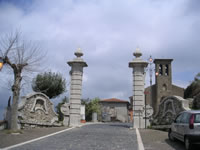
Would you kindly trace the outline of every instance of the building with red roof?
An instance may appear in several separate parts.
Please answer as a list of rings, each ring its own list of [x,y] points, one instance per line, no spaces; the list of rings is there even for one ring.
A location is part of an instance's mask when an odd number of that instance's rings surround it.
[[[129,101],[117,99],[118,98],[111,98],[109,99],[104,99],[100,101],[101,107],[102,116],[100,117],[102,117],[102,121],[107,122],[112,121],[129,122],[129,109],[128,111],[129,107]]]

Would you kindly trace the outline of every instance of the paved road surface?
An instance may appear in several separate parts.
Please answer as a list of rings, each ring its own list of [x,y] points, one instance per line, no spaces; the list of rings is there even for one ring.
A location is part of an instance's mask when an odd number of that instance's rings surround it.
[[[137,150],[138,148],[137,142],[137,138],[135,130],[130,130],[128,124],[109,123],[107,124],[99,124],[87,125],[80,128],[76,128],[47,138],[37,141],[15,148],[12,149],[14,150]]]
[[[14,134],[8,134],[9,131],[7,130],[1,130],[0,133],[0,149],[3,148],[11,146],[24,142],[28,141],[41,137],[54,133],[60,131],[68,129],[67,127],[49,127],[47,128],[32,128],[21,130],[22,134],[12,135]]]
[[[157,130],[144,129],[140,129],[140,135],[141,135],[145,150],[185,150],[184,143],[177,140],[173,142],[168,139],[168,133],[163,131]],[[193,145],[192,150],[200,150],[200,146],[199,144],[197,145]]]

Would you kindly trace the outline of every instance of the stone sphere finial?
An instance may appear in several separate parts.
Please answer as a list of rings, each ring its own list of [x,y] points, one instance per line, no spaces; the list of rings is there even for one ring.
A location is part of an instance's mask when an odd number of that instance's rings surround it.
[[[138,58],[142,56],[142,54],[139,48],[137,47],[134,53],[132,54],[137,58]]]
[[[83,55],[83,54],[81,50],[81,48],[78,48],[76,52],[74,54],[78,57],[84,56]]]

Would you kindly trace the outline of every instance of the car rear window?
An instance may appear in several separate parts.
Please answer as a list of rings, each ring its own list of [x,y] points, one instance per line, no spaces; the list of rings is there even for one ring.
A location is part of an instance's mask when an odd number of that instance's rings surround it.
[[[200,123],[200,114],[195,114],[195,118],[194,122],[196,123]]]

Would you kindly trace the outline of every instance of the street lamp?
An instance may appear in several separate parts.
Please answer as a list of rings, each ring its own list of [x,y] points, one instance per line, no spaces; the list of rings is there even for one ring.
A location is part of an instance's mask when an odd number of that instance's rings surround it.
[[[149,61],[149,66],[150,64],[149,68],[150,82],[150,106],[154,105],[153,104],[152,99],[152,81],[153,67],[152,69],[153,59],[151,55],[150,54]]]
[[[4,65],[2,57],[0,57],[0,72],[3,67],[3,63]]]
[[[156,76],[160,75],[158,74],[160,73],[156,72]]]
[[[152,64],[153,60],[151,54],[149,60]]]

